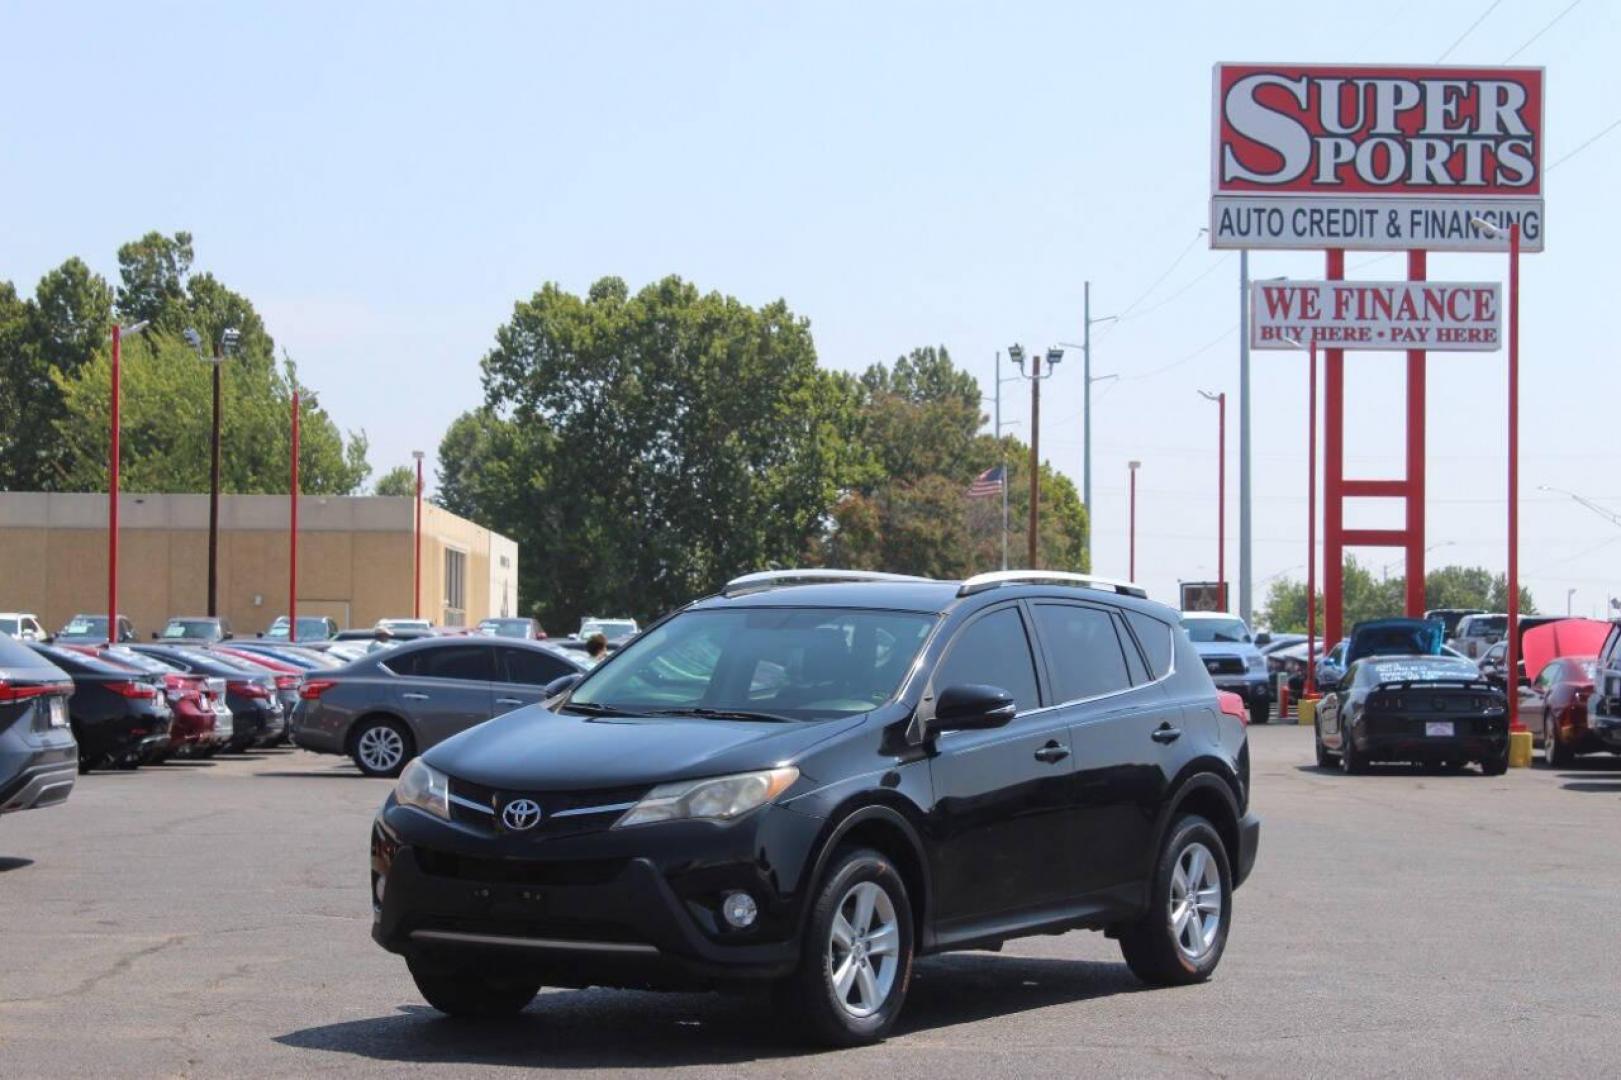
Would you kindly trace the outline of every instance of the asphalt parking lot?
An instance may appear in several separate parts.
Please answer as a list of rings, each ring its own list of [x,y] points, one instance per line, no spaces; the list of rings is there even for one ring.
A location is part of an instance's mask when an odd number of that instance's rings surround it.
[[[1589,759],[1569,770],[1518,769],[1499,779],[1388,768],[1354,779],[1310,767],[1310,730],[1276,726],[1252,729],[1257,809],[1265,819],[1259,865],[1238,898],[1233,936],[1216,979],[1202,987],[1146,991],[1127,973],[1112,942],[1084,932],[923,962],[897,1036],[870,1050],[810,1053],[783,1040],[764,1000],[606,991],[547,991],[514,1023],[472,1024],[444,1020],[421,1003],[402,963],[370,942],[366,873],[368,822],[389,784],[361,778],[348,763],[292,750],[84,777],[67,805],[0,822],[0,1067],[6,1077],[119,1076],[499,1075],[535,1071],[797,1076],[975,1077],[1036,1075],[1455,1076],[1612,1074],[1621,1041],[1612,1015],[1621,986],[1621,950],[1615,930],[1620,888],[1621,760]]]

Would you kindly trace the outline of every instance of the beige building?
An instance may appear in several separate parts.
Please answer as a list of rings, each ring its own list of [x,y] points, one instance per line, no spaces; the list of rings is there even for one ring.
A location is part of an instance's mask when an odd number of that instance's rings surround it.
[[[380,618],[412,616],[415,500],[408,497],[303,496],[299,503],[298,612],[302,615],[329,615],[342,627],[370,627]],[[0,610],[35,612],[53,632],[76,613],[103,613],[107,606],[107,496],[103,494],[0,493]],[[119,605],[143,638],[162,627],[171,615],[203,615],[207,607],[208,496],[127,494],[120,499]],[[471,625],[485,617],[517,614],[517,543],[423,502],[421,614],[439,626]],[[262,631],[286,611],[289,576],[289,499],[284,495],[229,495],[221,497],[218,566],[218,609],[240,636]]]

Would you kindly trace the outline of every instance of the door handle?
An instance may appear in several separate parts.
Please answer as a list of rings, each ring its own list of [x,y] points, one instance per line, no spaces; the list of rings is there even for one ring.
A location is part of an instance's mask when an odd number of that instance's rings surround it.
[[[1177,740],[1182,734],[1181,729],[1172,727],[1167,722],[1152,733],[1151,738],[1159,744],[1169,744]]]
[[[520,705],[524,704],[523,700],[515,698],[505,697],[496,699],[496,704],[507,705]]]
[[[412,692],[402,693],[402,699],[409,701],[424,701],[429,700],[429,694]]]
[[[1034,756],[1036,760],[1049,764],[1053,764],[1062,761],[1070,755],[1070,751],[1055,742],[1050,742],[1034,752]]]

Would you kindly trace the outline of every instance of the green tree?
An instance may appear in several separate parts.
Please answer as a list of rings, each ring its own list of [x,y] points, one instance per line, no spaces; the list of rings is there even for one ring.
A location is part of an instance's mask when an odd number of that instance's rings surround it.
[[[518,305],[483,362],[486,407],[457,420],[440,445],[441,502],[524,544],[522,589],[531,609],[548,622],[566,623],[588,611],[652,616],[712,589],[733,574],[798,560],[825,525],[826,514],[858,458],[851,445],[856,398],[855,380],[819,370],[808,325],[779,301],[757,309],[670,276],[631,295],[621,279],[602,278],[582,298],[549,284]]]
[[[176,317],[185,315],[185,282],[194,258],[192,235],[186,231],[177,232],[171,239],[153,230],[138,240],[121,245],[117,253],[122,285],[118,292],[118,311],[122,320],[132,323],[143,320],[174,323]]]
[[[1426,574],[1426,607],[1475,607],[1498,612],[1506,610],[1506,578],[1479,567],[1448,566]],[[1405,613],[1405,578],[1377,579],[1349,555],[1344,562],[1344,631],[1367,619],[1399,616]],[[1260,620],[1276,632],[1304,633],[1306,626],[1305,588],[1300,581],[1283,577],[1272,584]],[[1524,614],[1537,613],[1530,592],[1521,587],[1521,609]],[[1319,627],[1323,626],[1321,593],[1318,599]]]
[[[413,468],[403,466],[396,466],[385,473],[377,480],[373,493],[378,496],[399,497],[416,497],[416,476]]]

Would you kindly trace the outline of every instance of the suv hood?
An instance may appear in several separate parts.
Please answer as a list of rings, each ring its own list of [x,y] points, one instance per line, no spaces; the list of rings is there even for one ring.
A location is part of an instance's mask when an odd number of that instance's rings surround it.
[[[1261,655],[1259,647],[1252,643],[1244,642],[1191,642],[1199,656],[1237,656],[1247,660],[1249,657]]]
[[[425,753],[424,761],[451,776],[493,788],[512,790],[567,791],[646,785],[763,769],[789,761],[812,746],[864,722],[864,714],[839,720],[783,723],[664,717],[601,717],[552,712],[538,705],[511,712],[452,737]]]
[[[1439,621],[1406,618],[1373,619],[1353,626],[1342,666],[1348,669],[1353,662],[1364,657],[1376,655],[1440,655],[1444,628]]]

